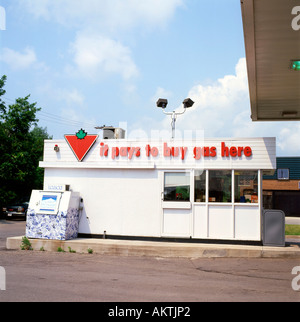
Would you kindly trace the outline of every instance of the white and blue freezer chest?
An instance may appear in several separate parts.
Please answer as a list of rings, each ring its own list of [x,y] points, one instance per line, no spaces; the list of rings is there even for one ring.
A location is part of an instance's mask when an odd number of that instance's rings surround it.
[[[31,196],[27,214],[26,233],[26,237],[30,238],[60,240],[67,240],[77,238],[79,227],[79,220],[80,196],[78,192],[66,191],[62,191],[58,192],[33,190]]]

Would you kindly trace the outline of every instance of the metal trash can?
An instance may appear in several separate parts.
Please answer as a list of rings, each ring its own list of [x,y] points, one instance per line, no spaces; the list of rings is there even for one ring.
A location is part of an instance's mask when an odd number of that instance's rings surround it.
[[[263,215],[263,244],[264,246],[268,246],[285,247],[285,214],[284,212],[280,210],[276,210],[268,209],[269,210],[264,210]]]

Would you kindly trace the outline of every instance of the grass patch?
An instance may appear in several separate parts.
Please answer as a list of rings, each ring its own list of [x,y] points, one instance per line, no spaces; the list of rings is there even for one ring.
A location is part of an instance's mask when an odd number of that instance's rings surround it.
[[[300,225],[285,225],[285,235],[300,235]]]
[[[76,251],[72,249],[70,248],[72,247],[68,247],[70,253],[76,253]]]
[[[24,236],[22,239],[22,242],[20,246],[21,250],[33,250],[32,246],[28,238]]]

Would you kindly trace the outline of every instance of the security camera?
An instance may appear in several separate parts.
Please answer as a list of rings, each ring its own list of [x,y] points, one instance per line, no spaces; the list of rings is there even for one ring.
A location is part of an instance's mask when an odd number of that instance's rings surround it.
[[[162,99],[160,98],[157,102],[156,104],[158,105],[156,106],[164,109],[166,108],[168,104],[168,100],[166,99]]]
[[[193,106],[194,104],[194,102],[189,98],[188,98],[183,101],[184,107],[185,108],[189,108]]]

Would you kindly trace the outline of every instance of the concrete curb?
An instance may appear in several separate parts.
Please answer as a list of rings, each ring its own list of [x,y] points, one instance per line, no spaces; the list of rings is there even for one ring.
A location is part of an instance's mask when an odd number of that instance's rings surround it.
[[[240,245],[198,244],[177,243],[165,242],[133,241],[124,240],[90,239],[77,238],[77,239],[65,241],[38,239],[29,239],[34,250],[39,251],[42,246],[45,251],[57,252],[59,246],[68,253],[69,247],[77,253],[88,253],[88,249],[92,249],[93,253],[105,255],[126,256],[140,256],[174,258],[264,258],[300,258],[300,247],[297,245],[288,245],[284,247],[254,246]],[[22,242],[22,236],[7,238],[6,247],[9,250],[20,250],[20,246]]]
[[[299,239],[300,241],[300,236],[298,235],[286,235],[286,239]]]

